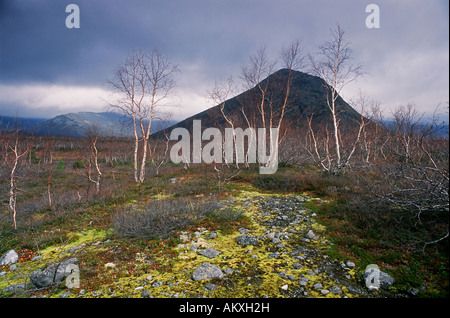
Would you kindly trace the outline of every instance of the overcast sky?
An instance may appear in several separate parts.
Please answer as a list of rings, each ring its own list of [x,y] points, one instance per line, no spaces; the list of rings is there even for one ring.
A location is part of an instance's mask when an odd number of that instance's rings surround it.
[[[320,44],[330,39],[329,31],[339,23],[346,32],[346,39],[351,42],[355,61],[363,64],[366,75],[344,90],[343,96],[348,102],[360,89],[367,95],[381,103],[387,114],[395,106],[413,103],[422,111],[429,114],[441,103],[440,112],[448,117],[449,84],[449,0],[443,0],[338,0],[183,0],[146,1],[142,0],[0,0],[0,115],[47,118],[68,112],[89,111],[104,111],[111,96],[106,81],[111,78],[115,68],[123,62],[132,49],[147,51],[156,48],[170,57],[173,62],[179,65],[181,72],[177,77],[175,118],[180,119],[204,110],[212,105],[207,101],[205,92],[213,87],[216,79],[222,80],[232,76],[237,79],[242,67],[248,64],[249,56],[264,44],[273,59],[279,58],[280,49],[297,39],[301,39],[306,52],[314,54]],[[380,10],[380,28],[366,28],[366,6],[372,3],[377,4]],[[80,28],[66,28],[66,5],[76,3],[80,10]]]

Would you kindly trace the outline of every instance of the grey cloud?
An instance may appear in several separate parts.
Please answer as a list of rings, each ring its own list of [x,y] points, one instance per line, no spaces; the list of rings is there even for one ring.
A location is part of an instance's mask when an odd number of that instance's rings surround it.
[[[274,58],[278,57],[281,47],[298,38],[302,39],[307,51],[314,53],[318,45],[329,38],[329,29],[339,22],[346,31],[348,38],[352,43],[355,59],[363,64],[368,75],[367,80],[359,82],[371,91],[381,94],[382,100],[397,101],[407,94],[415,96],[416,92],[402,92],[394,97],[395,89],[382,90],[381,87],[398,85],[398,79],[383,76],[393,76],[383,68],[396,64],[396,59],[404,53],[422,58],[426,62],[420,64],[420,71],[429,68],[428,80],[435,82],[433,87],[424,87],[420,95],[423,101],[429,96],[431,104],[435,104],[433,99],[448,100],[448,89],[442,79],[448,76],[448,26],[448,2],[439,0],[427,1],[397,1],[377,0],[381,13],[381,29],[371,31],[365,27],[365,6],[373,1],[339,0],[302,1],[298,0],[238,0],[217,1],[201,0],[180,1],[170,0],[166,1],[118,0],[113,1],[69,0],[18,0],[12,1],[0,0],[0,84],[41,83],[67,85],[87,85],[102,86],[119,64],[124,60],[131,49],[151,50],[156,47],[170,56],[183,69],[179,81],[181,91],[196,94],[196,100],[215,79],[238,75],[242,66],[248,62],[248,56],[263,44]],[[81,29],[67,29],[65,25],[65,6],[70,3],[78,3],[81,13]],[[401,80],[409,82],[398,86],[406,90],[416,87],[412,82],[421,75],[413,69],[417,66],[411,62]],[[0,113],[5,105],[0,99]],[[444,64],[440,73],[439,63]],[[372,89],[379,84],[380,90]],[[193,106],[192,113],[198,110]]]

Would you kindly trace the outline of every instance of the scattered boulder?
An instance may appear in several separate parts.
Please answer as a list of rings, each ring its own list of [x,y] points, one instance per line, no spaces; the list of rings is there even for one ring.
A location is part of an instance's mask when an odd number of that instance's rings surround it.
[[[324,286],[320,283],[317,283],[313,285],[313,288],[318,289],[322,289],[323,287]]]
[[[144,289],[141,294],[141,297],[144,298],[150,298],[150,293],[148,289]]]
[[[199,254],[205,256],[209,258],[213,258],[217,256],[223,252],[221,252],[213,248],[207,248],[205,249],[200,251]]]
[[[219,267],[209,264],[211,263],[204,262],[204,263],[195,269],[192,274],[192,279],[195,281],[202,280],[206,280],[216,278],[223,278],[224,275],[222,271]]]
[[[249,230],[242,227],[237,230],[242,234],[246,234],[250,231]]]
[[[161,281],[156,281],[158,282],[154,282],[152,285],[152,287],[156,288],[161,287],[164,283]]]
[[[279,238],[275,237],[272,239],[273,244],[277,244],[281,242],[281,240]]]
[[[296,269],[299,269],[303,267],[303,265],[299,264],[301,263],[295,262],[291,265]]]
[[[19,256],[15,250],[10,250],[4,254],[0,259],[0,266],[3,266],[12,264],[16,263],[19,259]]]
[[[51,264],[44,270],[39,269],[39,270],[33,272],[30,276],[30,280],[36,288],[44,288],[49,286],[53,284],[60,284],[64,279],[68,277],[70,273],[69,266],[78,263],[78,258],[72,258],[63,262]]]
[[[374,289],[378,289],[378,287],[386,288],[390,287],[394,284],[395,280],[395,279],[388,274],[380,270],[375,266],[367,266],[367,267],[363,275],[363,278],[366,283],[366,285],[369,289],[370,290]],[[376,286],[375,281],[376,275],[377,277],[376,271],[380,272],[379,273],[379,286]]]
[[[236,238],[237,243],[240,245],[258,245],[258,239],[255,237],[246,234],[241,236],[240,236]]]
[[[191,251],[195,251],[198,250],[199,247],[198,244],[195,244],[191,245],[190,249]]]
[[[177,178],[171,178],[170,180],[169,178],[169,183],[171,183],[172,184],[177,182]]]
[[[354,268],[356,266],[355,263],[349,260],[346,262],[347,267],[352,268]]]
[[[7,287],[2,290],[2,293],[16,293],[25,290],[33,288],[33,285],[28,283],[20,283],[12,285],[11,285]]]
[[[334,294],[342,294],[342,292],[341,288],[337,286],[334,286],[330,288],[330,292],[332,292]]]
[[[215,290],[217,287],[215,284],[210,283],[205,285],[205,289],[211,291]]]
[[[318,239],[314,232],[311,230],[309,230],[305,236],[308,239],[316,240]]]

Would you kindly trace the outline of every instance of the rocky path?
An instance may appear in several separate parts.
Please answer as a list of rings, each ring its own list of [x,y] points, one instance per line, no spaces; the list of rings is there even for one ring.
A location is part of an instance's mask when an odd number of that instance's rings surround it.
[[[144,276],[121,278],[111,285],[102,286],[96,291],[74,290],[62,293],[63,297],[163,297],[177,298],[190,297],[253,298],[276,297],[325,297],[329,298],[376,297],[390,295],[368,292],[361,276],[361,271],[353,262],[347,261],[343,263],[330,258],[326,253],[333,244],[326,239],[326,229],[317,222],[317,216],[305,207],[305,202],[310,199],[295,195],[282,196],[278,195],[263,196],[259,193],[243,192],[238,197],[224,204],[224,208],[241,209],[251,220],[250,225],[231,234],[211,232],[199,227],[195,232],[182,232],[178,237],[184,242],[176,247],[176,258],[171,260],[171,272],[148,271]],[[99,248],[104,249],[110,248],[108,241],[95,241],[85,243],[80,247],[70,247],[78,253],[85,253]],[[146,268],[148,261],[143,256],[135,260],[135,267]],[[111,275],[120,270],[120,265],[105,264]],[[32,282],[39,281],[39,272],[33,272],[30,276]],[[2,276],[7,279],[6,271]]]
[[[201,228],[191,236],[185,232],[179,237],[187,242],[179,245],[179,276],[171,278],[177,286],[167,280],[157,280],[157,287],[172,286],[172,288],[162,289],[161,293],[152,288],[147,293],[152,296],[185,297],[332,297],[340,298],[349,297],[374,297],[374,293],[369,293],[365,287],[354,263],[348,261],[344,263],[331,259],[326,253],[332,244],[326,238],[326,229],[316,222],[316,215],[304,207],[305,198],[298,196],[262,196],[256,195],[229,203],[230,206],[238,206],[244,208],[253,221],[249,228],[240,228],[236,234],[223,236],[219,233],[211,233]]]

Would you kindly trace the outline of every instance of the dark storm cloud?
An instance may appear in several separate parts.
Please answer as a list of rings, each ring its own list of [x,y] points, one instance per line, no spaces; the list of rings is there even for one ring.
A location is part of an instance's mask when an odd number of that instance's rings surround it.
[[[76,0],[65,1],[55,0],[0,0],[0,115],[16,107],[27,113],[44,113],[50,116],[66,111],[75,111],[83,109],[101,110],[108,93],[105,82],[132,49],[150,50],[156,48],[169,55],[182,71],[178,79],[179,102],[183,110],[181,116],[203,110],[206,106],[203,92],[212,86],[215,79],[238,75],[242,66],[248,62],[248,56],[264,44],[272,58],[277,58],[282,47],[297,39],[302,39],[306,51],[314,53],[319,45],[329,39],[329,29],[339,22],[346,31],[347,37],[352,43],[355,59],[363,64],[368,75],[347,89],[346,94],[350,97],[361,87],[374,97],[387,104],[404,103],[414,101],[427,107],[448,100],[448,1],[385,1],[326,0],[316,1],[284,0],[214,0],[165,1],[123,0],[108,1]],[[370,30],[365,27],[365,6],[372,2],[377,3],[381,11],[381,29]],[[80,9],[80,29],[69,29],[65,27],[66,5],[76,3]],[[81,93],[84,98],[76,98]]]

